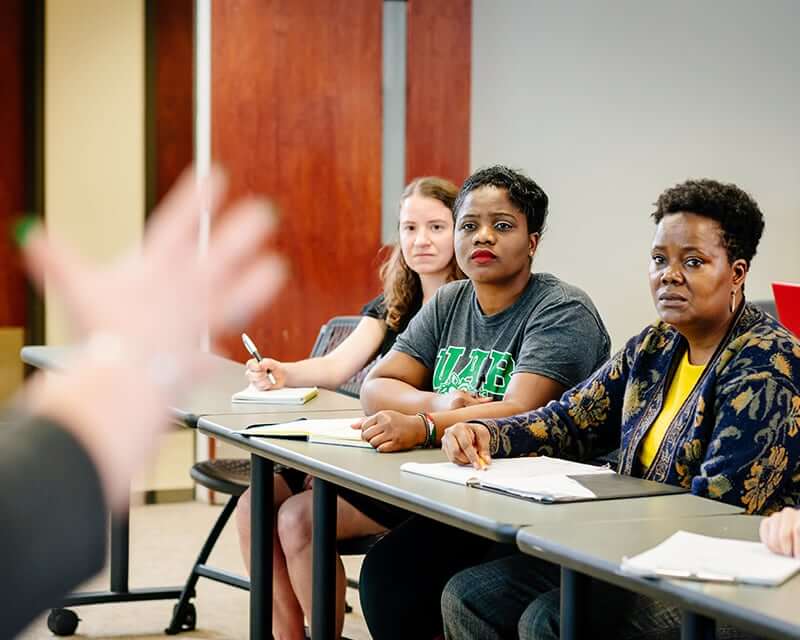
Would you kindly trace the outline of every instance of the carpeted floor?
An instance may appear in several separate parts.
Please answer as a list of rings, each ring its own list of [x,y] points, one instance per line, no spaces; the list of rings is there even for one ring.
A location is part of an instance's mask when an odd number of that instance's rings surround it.
[[[182,584],[202,544],[221,508],[192,502],[133,507],[131,517],[131,588],[173,586]],[[81,619],[75,638],[104,638],[144,640],[167,637],[163,632],[169,621],[174,601],[156,601],[135,603],[89,606],[74,609]],[[248,637],[248,593],[200,578],[197,590],[197,630],[176,637],[213,640],[224,639],[244,639]],[[230,521],[211,556],[210,564],[241,574],[243,569],[238,550],[234,524]],[[357,592],[348,589],[348,601],[355,610],[346,617],[344,635],[353,640],[366,640],[369,636],[360,611]],[[46,615],[33,623],[20,637],[24,640],[37,640],[55,637],[46,628]],[[348,576],[357,577],[362,557],[345,557]],[[82,588],[94,590],[108,588],[107,574],[101,574]]]

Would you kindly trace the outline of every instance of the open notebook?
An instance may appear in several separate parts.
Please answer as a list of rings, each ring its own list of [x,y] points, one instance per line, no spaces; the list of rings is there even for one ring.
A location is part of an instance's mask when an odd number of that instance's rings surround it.
[[[368,448],[372,448],[369,443],[361,439],[361,431],[350,427],[358,418],[350,418],[326,419],[304,419],[278,424],[260,424],[248,426],[241,434],[249,437],[254,436],[284,438],[305,440],[316,443],[331,444]]]
[[[623,571],[644,577],[685,579],[705,581],[742,583],[769,586],[779,585],[800,570],[800,560],[772,553],[763,543],[711,537],[679,530],[657,546],[631,558],[623,558],[621,565]]]
[[[284,388],[264,391],[256,388],[251,385],[245,389],[234,394],[231,400],[235,403],[285,404],[304,404],[316,396],[319,388],[315,387]]]
[[[449,462],[425,464],[409,462],[400,466],[403,471],[498,493],[545,503],[555,503],[643,496],[686,492],[682,488],[620,475],[607,467],[598,467],[544,456],[493,460],[486,470],[478,471],[471,467],[461,466]]]

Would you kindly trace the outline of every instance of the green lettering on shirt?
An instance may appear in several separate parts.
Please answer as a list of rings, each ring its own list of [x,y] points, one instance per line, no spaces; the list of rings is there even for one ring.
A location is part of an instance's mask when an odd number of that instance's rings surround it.
[[[433,389],[438,392],[443,392],[439,390],[447,385],[457,362],[466,349],[462,347],[449,346],[438,351],[432,382]],[[448,387],[447,391],[458,387]]]
[[[470,353],[469,360],[465,366],[459,371],[458,375],[461,385],[459,388],[475,392],[477,388],[479,381],[478,377],[482,367],[490,352],[475,348]]]
[[[500,352],[493,350],[490,355],[491,361],[486,376],[485,381],[480,390],[489,394],[503,396],[515,366],[513,356],[507,352]]]
[[[466,350],[464,347],[449,346],[438,351],[432,382],[433,390],[443,394],[455,390],[462,390],[485,396],[503,397],[515,366],[514,358],[510,352],[488,351],[476,348],[471,350],[467,362],[461,370],[456,373],[455,368],[457,363]],[[490,361],[484,377],[480,374],[488,358]]]

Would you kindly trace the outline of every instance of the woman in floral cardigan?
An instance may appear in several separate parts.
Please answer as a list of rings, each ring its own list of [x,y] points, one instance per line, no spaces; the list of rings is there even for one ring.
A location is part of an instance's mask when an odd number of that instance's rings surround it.
[[[800,342],[778,322],[744,301],[744,283],[764,226],[762,214],[753,199],[737,187],[707,180],[685,182],[662,193],[653,216],[658,226],[651,250],[650,285],[659,321],[646,328],[591,377],[541,409],[513,417],[454,425],[446,432],[442,445],[451,461],[479,466],[483,458],[546,455],[585,460],[619,446],[619,473],[687,487],[694,494],[743,507],[749,513],[765,514],[799,502],[800,486],[795,480],[800,464]],[[516,555],[470,569],[455,576],[447,585],[441,601],[447,638],[558,638],[558,568],[541,560]],[[617,638],[634,638],[646,634],[673,633],[681,621],[675,608],[599,583],[592,601],[598,624]],[[735,637],[736,630],[721,628],[720,637]]]

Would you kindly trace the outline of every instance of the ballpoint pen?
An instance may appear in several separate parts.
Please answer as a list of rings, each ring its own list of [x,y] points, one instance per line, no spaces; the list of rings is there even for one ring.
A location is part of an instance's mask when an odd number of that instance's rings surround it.
[[[250,355],[260,363],[262,358],[257,348],[252,340],[246,333],[242,333],[241,336],[243,344]],[[271,371],[267,369],[267,376],[271,384],[275,386],[276,381]]]

